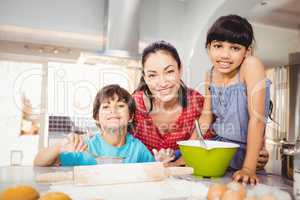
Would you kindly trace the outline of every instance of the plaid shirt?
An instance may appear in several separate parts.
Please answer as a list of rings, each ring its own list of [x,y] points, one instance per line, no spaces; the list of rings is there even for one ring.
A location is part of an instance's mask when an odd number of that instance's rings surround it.
[[[144,91],[135,92],[133,95],[136,103],[137,109],[134,116],[134,121],[135,125],[134,132],[134,136],[142,141],[151,152],[154,148],[158,150],[162,148],[171,148],[175,150],[178,149],[177,141],[186,140],[190,138],[194,128],[194,123],[195,119],[199,118],[202,110],[204,101],[204,97],[200,95],[197,91],[188,88],[187,93],[187,107],[182,109],[182,111],[177,119],[173,122],[169,124],[169,130],[162,135],[159,130],[153,122],[153,120],[147,111],[143,98]]]

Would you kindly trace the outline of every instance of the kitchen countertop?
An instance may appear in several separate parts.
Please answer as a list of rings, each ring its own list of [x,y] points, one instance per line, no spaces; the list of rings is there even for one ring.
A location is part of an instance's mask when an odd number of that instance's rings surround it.
[[[0,191],[9,186],[20,184],[28,184],[38,189],[40,193],[43,193],[54,188],[59,190],[61,186],[54,186],[54,187],[49,184],[43,183],[37,183],[34,177],[38,174],[58,171],[63,172],[72,172],[73,167],[43,167],[21,166],[5,166],[0,168]],[[292,181],[277,175],[265,173],[266,172],[258,172],[258,176],[260,180],[260,183],[288,192],[292,197],[293,190],[292,186],[293,182]],[[172,177],[167,180],[169,182],[166,184],[174,183],[174,180],[178,180],[185,181],[185,183],[203,183],[200,185],[208,186],[215,182],[227,183],[231,181],[231,174],[229,171],[225,176],[221,178],[211,179],[206,178],[200,179],[191,175],[187,176],[183,176],[172,178]],[[70,182],[66,188],[71,187]]]

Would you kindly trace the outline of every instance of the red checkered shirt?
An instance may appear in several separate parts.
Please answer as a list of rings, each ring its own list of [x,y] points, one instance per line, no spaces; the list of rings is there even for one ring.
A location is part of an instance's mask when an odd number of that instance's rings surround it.
[[[187,93],[187,107],[183,109],[177,120],[169,125],[170,128],[168,132],[161,134],[159,130],[155,125],[151,117],[147,111],[143,98],[144,91],[139,91],[134,93],[133,96],[135,100],[137,108],[134,116],[134,120],[135,126],[133,135],[144,143],[151,152],[154,148],[158,150],[162,148],[167,148],[178,149],[177,141],[185,140],[189,139],[194,128],[194,123],[195,119],[199,118],[203,107],[204,99],[197,91],[188,88]]]

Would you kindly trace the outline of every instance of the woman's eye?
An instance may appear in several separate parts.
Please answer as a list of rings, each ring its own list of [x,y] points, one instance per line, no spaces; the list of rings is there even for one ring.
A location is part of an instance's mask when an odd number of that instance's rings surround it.
[[[149,74],[148,76],[149,78],[153,78],[157,75],[153,74]]]
[[[166,72],[169,74],[174,73],[174,70],[170,70]]]

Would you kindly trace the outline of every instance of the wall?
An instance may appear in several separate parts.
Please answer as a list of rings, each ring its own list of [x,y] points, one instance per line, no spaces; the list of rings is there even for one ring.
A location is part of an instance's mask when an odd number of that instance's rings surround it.
[[[27,63],[23,62],[0,61],[0,89],[5,92],[0,93],[0,127],[2,139],[1,146],[0,166],[10,164],[11,152],[13,150],[22,151],[23,157],[22,164],[27,165],[31,165],[33,160],[33,156],[36,152],[38,148],[38,135],[29,135],[20,136],[19,134],[21,130],[21,122],[23,106],[21,100],[23,94],[29,99],[32,106],[32,113],[35,114],[40,113],[40,104],[41,96],[40,98],[41,85],[42,65],[40,64]]]
[[[254,32],[256,40],[255,50],[255,54],[263,60],[264,64],[268,67],[276,67],[282,65],[287,65],[289,62],[289,53],[297,52],[300,48],[300,31],[296,30],[265,25],[256,23],[251,23],[253,24]]]
[[[178,50],[181,55],[184,51],[185,41],[183,33],[186,31],[182,27],[185,22],[184,18],[185,12],[185,3],[180,1],[174,0],[163,0],[165,1],[157,0],[143,0],[141,7],[140,35],[140,52],[142,52],[143,48],[148,44],[154,41],[165,40],[173,44]]]
[[[52,1],[30,0],[23,1],[15,0],[1,0],[0,7],[0,25],[13,25],[23,27],[51,30],[66,32],[70,32],[92,34],[101,34],[103,25],[104,5],[104,0],[62,0],[50,0]]]

